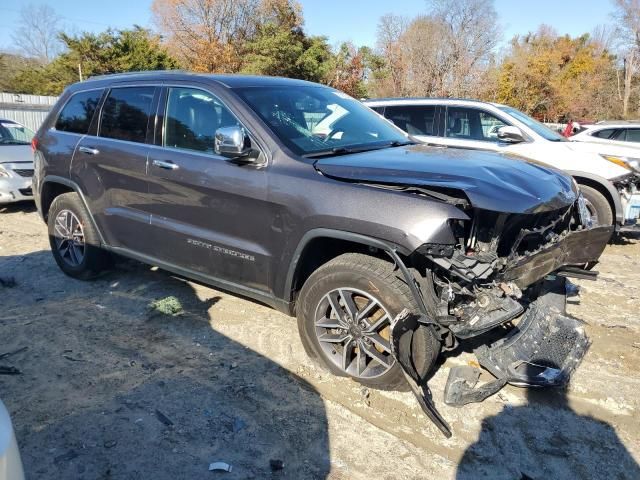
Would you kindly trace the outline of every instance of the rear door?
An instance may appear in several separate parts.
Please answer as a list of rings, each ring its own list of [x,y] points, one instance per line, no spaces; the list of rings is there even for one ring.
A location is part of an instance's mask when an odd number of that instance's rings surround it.
[[[435,105],[391,105],[384,108],[384,116],[398,127],[421,140],[430,143],[439,143],[439,130],[440,120],[439,116],[441,108]]]
[[[260,291],[267,289],[271,255],[266,249],[272,226],[272,214],[267,199],[267,178],[265,165],[242,164],[214,153],[214,137],[217,129],[241,124],[237,116],[210,90],[185,84],[176,84],[164,88],[159,113],[162,132],[156,146],[152,148],[149,159],[150,207],[154,242],[150,246],[153,256],[176,266]]]
[[[148,201],[147,158],[154,133],[153,112],[158,100],[160,88],[153,85],[142,85],[130,86],[113,86],[106,95],[100,113],[97,135],[83,137],[74,154],[71,176],[81,187],[86,194],[91,210],[108,245],[143,252],[148,247],[150,228],[150,215]]]

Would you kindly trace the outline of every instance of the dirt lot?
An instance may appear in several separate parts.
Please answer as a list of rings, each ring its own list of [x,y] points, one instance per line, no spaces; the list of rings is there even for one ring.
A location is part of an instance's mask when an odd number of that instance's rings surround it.
[[[460,409],[444,407],[441,397],[449,366],[469,362],[468,354],[451,355],[431,383],[442,412],[452,425],[455,437],[447,441],[425,418],[410,393],[369,391],[350,381],[328,375],[305,358],[293,320],[259,304],[181,280],[141,264],[121,261],[113,272],[91,283],[76,281],[62,275],[50,255],[45,227],[30,205],[0,208],[0,279],[16,279],[0,287],[0,354],[28,347],[0,361],[1,365],[18,367],[22,374],[0,376],[0,396],[12,414],[28,478],[48,479],[219,478],[363,479],[464,478],[537,479],[590,478],[640,479],[640,398],[640,236],[609,246],[601,262],[599,282],[582,282],[581,305],[571,306],[569,312],[585,321],[593,344],[567,392],[531,391],[508,387],[485,402]],[[209,462],[222,461],[233,464],[232,472],[208,472]],[[285,468],[272,472],[269,461],[282,459]],[[149,305],[161,300],[158,309]]]

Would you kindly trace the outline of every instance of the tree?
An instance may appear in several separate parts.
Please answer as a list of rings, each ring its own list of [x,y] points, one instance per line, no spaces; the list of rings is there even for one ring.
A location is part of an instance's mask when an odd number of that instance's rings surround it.
[[[393,15],[384,15],[379,22],[377,44],[378,52],[385,64],[380,73],[374,76],[374,89],[377,94],[400,96],[411,95],[461,96],[477,94],[493,57],[493,52],[500,38],[500,32],[495,20],[497,16],[492,0],[430,0],[428,14],[409,19]]]
[[[560,36],[548,26],[542,26],[537,32],[513,38],[510,49],[499,68],[497,74],[498,84],[495,101],[508,104],[540,119],[554,121],[610,116],[615,112],[615,95],[610,87],[615,84],[615,57],[592,40],[588,34],[575,38]]]
[[[20,12],[20,17],[18,22],[18,26],[12,35],[13,42],[28,56],[34,58],[43,63],[48,63],[60,53],[62,46],[59,37],[61,19],[50,6],[44,4],[39,6],[31,4],[22,8]]]
[[[291,77],[318,82],[324,79],[331,56],[331,52],[325,37],[308,37],[303,30],[303,19],[299,4],[283,0],[268,0],[262,2],[260,15],[261,21],[256,27],[254,36],[241,47],[243,54],[241,72],[244,73]]]
[[[640,63],[640,0],[614,0],[615,10],[614,16],[617,21],[617,25],[619,36],[622,61],[622,87],[620,84],[620,75],[618,75],[618,91],[619,97],[622,103],[622,115],[627,118],[628,114],[630,100],[632,93],[632,88],[633,78],[636,74]],[[638,110],[640,113],[640,104]]]
[[[12,89],[17,93],[28,93],[46,95],[58,95],[66,86],[80,80],[79,73],[81,69],[85,78],[95,75],[133,71],[167,69],[177,68],[178,64],[160,44],[159,37],[143,28],[136,26],[130,30],[108,30],[99,34],[85,33],[79,36],[60,35],[66,47],[66,51],[49,64],[25,69],[15,77]]]
[[[368,74],[367,63],[372,54],[367,47],[358,48],[353,44],[349,42],[345,42],[340,45],[337,51],[332,57],[324,80],[327,85],[342,91],[356,98],[367,97],[367,89],[365,83]]]

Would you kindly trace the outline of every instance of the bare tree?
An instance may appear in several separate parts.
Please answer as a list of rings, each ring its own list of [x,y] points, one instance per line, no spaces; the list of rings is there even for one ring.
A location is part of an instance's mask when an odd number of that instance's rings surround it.
[[[628,113],[630,100],[632,94],[633,78],[637,72],[640,54],[640,0],[614,0],[615,10],[614,17],[617,21],[617,26],[621,43],[620,47],[623,59],[623,86],[620,88],[620,80],[618,76],[618,89],[619,97],[622,103],[623,112],[623,116],[627,117]]]
[[[428,0],[429,13],[409,20],[393,15],[384,15],[378,24],[377,41],[378,54],[385,60],[387,74],[383,90],[399,95],[477,96],[485,88],[482,80],[487,74],[497,45],[500,39],[500,30],[496,22],[497,14],[493,6],[493,0]]]
[[[12,33],[12,38],[15,43],[27,56],[32,57],[44,63],[48,63],[59,54],[62,49],[62,44],[59,38],[61,17],[57,15],[53,8],[45,4],[39,5],[30,4],[21,9],[17,29]]]
[[[457,96],[473,94],[476,90],[476,83],[486,70],[495,49],[501,37],[501,31],[496,21],[497,13],[493,4],[493,0],[430,0],[426,3],[431,6],[431,17],[443,25],[441,44],[447,49],[448,67],[447,77],[444,86],[446,94]]]

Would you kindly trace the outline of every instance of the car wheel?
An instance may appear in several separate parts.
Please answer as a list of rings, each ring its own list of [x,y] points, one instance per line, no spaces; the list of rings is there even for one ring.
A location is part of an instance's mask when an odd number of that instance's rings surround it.
[[[395,270],[391,262],[361,254],[350,253],[339,256],[316,270],[305,283],[299,295],[297,313],[299,332],[307,353],[337,375],[349,377],[369,387],[388,390],[406,388],[406,381],[400,367],[391,353],[389,338],[391,320],[405,308],[419,311],[408,286]],[[432,328],[424,326],[414,334],[412,348],[414,365],[421,376],[425,376],[430,372],[440,352],[441,344]]]
[[[605,196],[597,190],[589,186],[581,184],[580,189],[584,197],[586,206],[591,216],[591,221],[594,226],[598,225],[607,226],[613,224],[613,212],[609,203]]]
[[[48,231],[50,244],[55,261],[63,272],[72,277],[85,280],[93,278],[110,266],[110,255],[100,248],[99,237],[79,196],[75,193],[66,193],[55,198],[51,205],[48,215]]]

